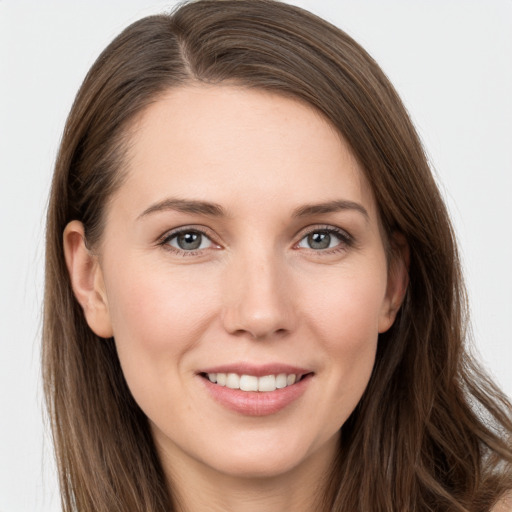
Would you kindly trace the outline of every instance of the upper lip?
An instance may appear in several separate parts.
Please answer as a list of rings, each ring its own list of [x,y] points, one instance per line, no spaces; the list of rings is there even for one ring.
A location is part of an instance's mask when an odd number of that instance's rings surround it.
[[[311,370],[287,364],[279,363],[273,363],[258,365],[242,362],[244,363],[235,363],[219,365],[202,369],[197,373],[201,374],[222,373],[234,373],[240,375],[249,375],[259,377],[270,375],[286,374],[288,375],[293,374],[302,376],[312,372]]]

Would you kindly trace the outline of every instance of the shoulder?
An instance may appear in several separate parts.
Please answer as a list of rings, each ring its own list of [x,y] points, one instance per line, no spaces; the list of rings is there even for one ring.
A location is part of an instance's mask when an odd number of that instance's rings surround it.
[[[512,490],[503,495],[503,496],[496,504],[492,509],[491,512],[512,512]]]

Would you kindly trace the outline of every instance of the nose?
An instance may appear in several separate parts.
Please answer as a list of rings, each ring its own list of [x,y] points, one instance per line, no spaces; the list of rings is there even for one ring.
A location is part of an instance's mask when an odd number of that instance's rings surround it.
[[[241,257],[226,269],[225,290],[225,305],[223,317],[224,328],[231,334],[241,336],[246,335],[253,339],[265,339],[285,335],[293,330],[295,326],[295,309],[293,305],[293,288],[290,276],[285,263],[273,254],[259,255],[252,254]]]

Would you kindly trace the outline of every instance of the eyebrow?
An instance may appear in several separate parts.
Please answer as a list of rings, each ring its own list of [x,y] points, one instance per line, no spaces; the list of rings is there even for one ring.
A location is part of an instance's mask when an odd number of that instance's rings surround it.
[[[367,210],[360,204],[352,201],[344,200],[334,200],[323,203],[305,205],[295,209],[293,213],[293,217],[301,217],[332,213],[348,210],[354,210],[362,214],[366,220],[369,220],[369,215]]]
[[[216,217],[221,217],[226,216],[225,210],[219,205],[215,203],[197,200],[193,200],[172,198],[167,198],[152,205],[142,212],[138,217],[138,220],[152,213],[166,211],[170,210],[185,213],[198,214]],[[334,213],[339,211],[354,210],[362,214],[369,221],[369,215],[366,209],[360,204],[352,201],[344,200],[335,200],[322,203],[307,204],[294,209],[292,217],[304,217],[322,214]]]
[[[171,210],[185,213],[198,214],[216,217],[221,217],[226,215],[224,209],[219,205],[214,203],[203,201],[171,198],[167,198],[152,205],[142,212],[138,217],[138,220],[152,213]]]

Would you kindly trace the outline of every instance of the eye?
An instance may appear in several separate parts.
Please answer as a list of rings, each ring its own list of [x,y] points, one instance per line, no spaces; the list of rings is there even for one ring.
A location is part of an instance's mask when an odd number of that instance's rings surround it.
[[[351,244],[351,237],[342,231],[332,228],[326,228],[322,229],[316,229],[308,233],[301,239],[297,245],[300,248],[311,249],[317,251],[340,248],[345,248]]]
[[[210,248],[214,246],[214,245],[210,238],[204,233],[195,229],[188,229],[172,233],[166,237],[163,243],[180,252],[191,252]]]

